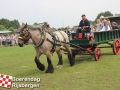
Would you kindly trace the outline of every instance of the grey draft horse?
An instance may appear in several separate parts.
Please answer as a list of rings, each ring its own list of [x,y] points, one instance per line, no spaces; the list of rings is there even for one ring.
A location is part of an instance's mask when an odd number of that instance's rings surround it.
[[[42,29],[42,27],[38,26],[34,27],[31,25],[27,25],[27,23],[25,24],[23,23],[21,28],[20,29],[20,36],[18,40],[18,44],[20,47],[24,47],[22,46],[31,38],[33,42],[36,52],[35,58],[35,62],[39,70],[43,71],[45,70],[45,66],[39,61],[39,57],[43,54],[45,54],[47,58],[48,67],[46,71],[46,73],[52,73],[54,72],[54,68],[52,64],[51,57],[51,52],[55,52],[54,51],[57,53],[59,60],[58,64],[57,65],[58,68],[61,68],[63,64],[62,55],[60,51],[60,47],[62,46],[65,47],[68,53],[68,57],[70,64],[70,66],[72,66],[76,63],[74,63],[74,59],[72,55],[71,48],[70,50],[70,45],[68,44],[62,43],[65,42],[69,42],[69,39],[67,35],[64,31],[54,31],[52,34],[52,35],[48,32]],[[56,39],[56,40],[53,39],[53,35]],[[60,42],[55,41],[57,40]]]

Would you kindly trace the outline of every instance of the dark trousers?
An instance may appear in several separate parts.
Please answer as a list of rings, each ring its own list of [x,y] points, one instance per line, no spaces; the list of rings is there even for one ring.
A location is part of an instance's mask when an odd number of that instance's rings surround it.
[[[81,33],[82,33],[82,39],[86,38],[85,37],[85,33],[88,33],[89,32],[88,29],[83,29],[82,31],[79,29],[76,30],[76,35],[78,38],[78,34]]]

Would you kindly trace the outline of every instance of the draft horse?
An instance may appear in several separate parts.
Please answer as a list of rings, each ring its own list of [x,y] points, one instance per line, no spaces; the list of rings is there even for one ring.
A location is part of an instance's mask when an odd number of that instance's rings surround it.
[[[65,47],[68,53],[68,57],[70,64],[70,66],[72,66],[76,63],[74,63],[74,59],[72,55],[71,48],[70,50],[70,45],[62,42],[69,42],[69,40],[68,36],[64,31],[60,31],[48,32],[44,30],[45,29],[41,27],[43,26],[36,26],[28,25],[23,23],[21,28],[20,29],[20,36],[18,40],[18,44],[20,47],[24,47],[23,46],[30,38],[32,39],[35,50],[36,50],[35,61],[36,64],[38,69],[42,71],[46,70],[45,69],[45,66],[40,62],[39,58],[42,54],[46,55],[47,59],[48,66],[46,72],[47,73],[52,73],[54,72],[54,68],[51,60],[51,52],[55,52],[54,51],[57,53],[59,60],[57,66],[59,68],[61,68],[63,64],[62,55],[60,51],[60,47],[62,46]]]

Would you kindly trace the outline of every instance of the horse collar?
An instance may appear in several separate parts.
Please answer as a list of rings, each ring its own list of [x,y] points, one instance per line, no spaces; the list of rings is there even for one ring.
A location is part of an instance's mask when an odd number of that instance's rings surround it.
[[[45,40],[46,34],[44,30],[41,34],[41,37],[39,43],[37,45],[34,41],[34,47],[36,48],[42,45]]]

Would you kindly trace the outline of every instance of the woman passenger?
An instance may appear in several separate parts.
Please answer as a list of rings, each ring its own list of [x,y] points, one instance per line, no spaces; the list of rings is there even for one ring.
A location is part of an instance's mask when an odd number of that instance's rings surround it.
[[[101,24],[100,19],[97,19],[96,30],[97,31],[101,30],[102,28],[102,22]]]
[[[106,20],[108,21],[108,27],[109,25],[108,29],[112,30],[112,26],[110,21],[106,16],[105,19]]]

